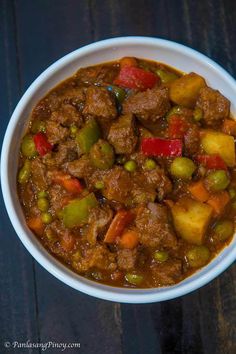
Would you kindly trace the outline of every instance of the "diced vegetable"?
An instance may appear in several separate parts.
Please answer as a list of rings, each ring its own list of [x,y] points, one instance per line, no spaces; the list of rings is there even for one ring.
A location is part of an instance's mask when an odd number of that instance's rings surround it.
[[[170,83],[170,98],[175,104],[180,105],[191,108],[194,107],[195,104],[201,88],[206,86],[206,83],[203,77],[194,73],[190,73],[185,75],[178,79]]]
[[[129,172],[134,172],[136,170],[137,166],[136,162],[134,160],[130,160],[128,161],[124,164],[124,168]]]
[[[39,198],[37,201],[37,205],[38,209],[42,212],[46,212],[49,208],[49,203],[48,199],[47,199],[43,197],[44,198]]]
[[[225,134],[231,135],[235,137],[236,137],[236,121],[232,119],[225,119],[223,123],[222,129]]]
[[[34,136],[34,141],[36,149],[40,156],[43,156],[52,150],[53,146],[49,143],[45,134],[41,132],[40,132],[35,135]]]
[[[84,125],[84,127],[77,132],[76,136],[76,140],[79,146],[83,153],[89,153],[90,150],[93,145],[97,142],[100,137],[101,133],[100,134],[100,129],[95,119],[92,119]]]
[[[233,235],[234,230],[234,226],[232,221],[228,220],[221,220],[215,225],[214,230],[216,236],[218,240],[223,241],[227,240],[227,239]]]
[[[223,192],[219,192],[211,196],[210,197],[207,202],[213,209],[215,215],[218,216],[222,214],[226,206],[230,200],[229,194],[225,191],[221,191]]]
[[[233,167],[235,164],[235,149],[234,138],[231,136],[217,131],[205,130],[201,136],[201,144],[203,149],[206,153],[210,155],[217,154],[221,156],[221,157],[229,167]]]
[[[45,212],[41,214],[41,218],[43,223],[45,224],[49,224],[51,223],[53,219],[51,214],[49,212]]]
[[[188,189],[192,195],[195,199],[201,201],[199,202],[204,202],[208,200],[210,196],[210,195],[205,186],[202,180],[189,184]]]
[[[46,131],[46,125],[45,121],[39,120],[40,119],[35,119],[32,123],[31,129],[32,133],[37,134],[35,133],[41,132],[45,133]]]
[[[225,162],[221,157],[220,155],[216,154],[212,155],[198,155],[196,159],[201,164],[209,169],[216,169],[227,170],[227,166]]]
[[[154,259],[159,262],[165,262],[169,257],[168,252],[164,251],[155,251],[154,255]]]
[[[26,184],[29,180],[31,173],[31,164],[29,160],[25,160],[23,167],[21,168],[18,174],[18,182],[21,184]]]
[[[36,217],[31,217],[27,220],[27,224],[29,228],[37,234],[37,235],[42,236],[42,235],[44,231],[44,225],[42,221],[40,216],[34,216]]]
[[[60,185],[64,188],[70,193],[75,194],[79,194],[82,192],[83,188],[81,184],[77,178],[71,177],[71,175],[58,171],[56,171],[53,176],[52,179],[53,182]]]
[[[175,73],[165,70],[159,69],[158,70],[157,68],[156,73],[160,78],[163,84],[168,83],[175,80],[179,78]]]
[[[119,246],[122,248],[132,249],[136,247],[138,245],[139,239],[138,233],[133,230],[129,230],[125,232],[121,235],[121,236],[119,240]]]
[[[191,159],[184,157],[178,157],[174,159],[170,166],[170,169],[171,175],[177,178],[184,179],[191,179],[192,175],[196,169],[196,166]]]
[[[144,169],[147,170],[151,170],[155,169],[157,165],[155,161],[152,159],[147,159],[144,164]]]
[[[123,91],[123,89],[119,87],[114,85],[111,85],[107,87],[108,90],[112,92],[115,96],[118,102],[121,104],[124,100],[126,96],[126,93],[124,89]]]
[[[104,239],[104,242],[108,243],[112,243],[116,242],[117,238],[121,235],[126,227],[133,221],[134,217],[134,216],[130,211],[124,210],[119,210],[116,214],[111,223],[108,229]]]
[[[123,68],[122,66],[118,76],[114,81],[115,84],[122,87],[126,88],[144,90],[154,87],[160,80],[158,76],[152,73],[137,67],[131,66],[124,66]]]
[[[90,193],[85,197],[81,199],[75,199],[71,201],[63,208],[62,213],[62,218],[64,225],[68,228],[70,228],[82,226],[86,224],[87,223],[90,209],[96,207],[98,204],[97,200],[94,194]]]
[[[183,145],[181,141],[182,140],[175,139],[171,139],[151,138],[143,138],[141,142],[141,152],[147,156],[169,157],[180,156],[182,155],[182,149]]]
[[[191,199],[186,197],[177,202],[171,209],[175,228],[178,234],[184,239],[188,242],[199,245],[203,243],[204,237],[211,218],[213,209],[210,205]]]
[[[187,252],[186,256],[190,267],[196,268],[204,266],[209,260],[210,256],[210,252],[208,248],[206,246],[202,245],[200,246],[196,246]]]
[[[226,189],[230,182],[229,178],[227,174],[224,170],[217,170],[209,173],[205,179],[205,184],[208,189],[214,192],[219,191]]]
[[[28,158],[32,158],[36,156],[37,154],[36,146],[35,145],[33,136],[30,134],[26,134],[28,135],[25,135],[22,141],[21,146],[21,151],[23,155],[24,156]]]
[[[98,142],[93,145],[90,150],[90,158],[92,163],[95,167],[99,169],[104,170],[111,168],[114,163],[114,158],[115,160],[113,147],[106,141],[99,138]]]
[[[143,276],[138,274],[131,273],[127,273],[125,276],[126,281],[130,283],[130,284],[137,285],[141,284],[143,280]]]
[[[180,115],[176,114],[177,115],[171,115],[169,120],[168,127],[168,135],[170,138],[177,139],[181,139],[185,136],[184,135],[189,128],[189,125],[187,121]]]

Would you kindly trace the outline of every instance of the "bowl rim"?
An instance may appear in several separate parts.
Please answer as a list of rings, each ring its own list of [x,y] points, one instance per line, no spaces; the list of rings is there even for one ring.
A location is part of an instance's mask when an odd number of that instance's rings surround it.
[[[65,266],[49,253],[44,247],[40,247],[38,239],[33,241],[25,231],[18,217],[11,195],[11,190],[8,178],[8,168],[9,154],[15,126],[20,118],[25,106],[32,96],[48,77],[49,77],[56,71],[67,65],[75,59],[98,50],[110,48],[117,46],[137,44],[141,46],[144,45],[153,45],[160,46],[164,48],[179,51],[193,58],[205,63],[214,70],[224,75],[226,83],[236,92],[236,82],[230,74],[218,64],[211,59],[195,50],[184,45],[173,41],[153,37],[137,36],[127,36],[107,39],[87,45],[75,50],[56,61],[40,74],[33,82],[26,91],[18,103],[11,117],[7,127],[3,142],[1,156],[1,183],[3,198],[8,215],[16,233],[24,245],[37,262],[58,279],[75,289],[87,294],[101,299],[118,302],[129,303],[148,303],[164,301],[182,296],[200,288],[215,278],[234,262],[236,258],[236,245],[221,259],[219,264],[209,269],[206,273],[196,277],[189,276],[190,281],[186,283],[182,282],[178,283],[176,288],[173,286],[158,288],[144,289],[130,289],[114,287],[107,285],[100,284],[91,280],[87,280],[83,277],[78,275]]]

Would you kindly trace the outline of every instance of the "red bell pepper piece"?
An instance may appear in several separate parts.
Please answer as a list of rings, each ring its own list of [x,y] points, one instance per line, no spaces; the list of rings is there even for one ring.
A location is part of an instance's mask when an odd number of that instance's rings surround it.
[[[70,193],[74,194],[78,194],[82,192],[83,188],[80,182],[77,178],[72,177],[68,174],[65,174],[59,171],[58,170],[52,178],[52,181],[60,185],[64,188]]]
[[[153,73],[134,66],[126,66],[122,67],[117,78],[114,80],[114,84],[126,88],[144,90],[154,87],[160,80],[158,76]]]
[[[182,139],[187,130],[188,130],[189,126],[188,122],[182,117],[179,115],[172,115],[170,118],[170,120],[168,126],[168,135],[170,138],[177,139]]]
[[[141,150],[144,155],[150,156],[167,157],[171,157],[180,156],[182,155],[182,151],[183,145],[181,140],[177,139],[171,139],[151,138],[143,138],[141,144]]]
[[[124,210],[119,210],[116,214],[111,223],[108,229],[103,242],[112,243],[116,242],[116,240],[123,232],[126,226],[132,222],[134,218],[134,216],[130,211]]]
[[[41,132],[35,134],[33,139],[35,144],[36,149],[38,152],[40,156],[44,156],[47,153],[52,150],[53,146],[49,143],[45,134]]]
[[[209,169],[220,169],[227,170],[227,166],[223,159],[219,155],[215,154],[213,155],[198,155],[197,158],[196,158],[199,163],[203,165]]]

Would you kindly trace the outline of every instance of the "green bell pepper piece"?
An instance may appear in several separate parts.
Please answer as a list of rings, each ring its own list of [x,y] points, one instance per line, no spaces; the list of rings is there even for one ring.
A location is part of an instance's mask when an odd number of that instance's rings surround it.
[[[64,225],[68,228],[70,228],[82,226],[86,224],[88,220],[89,214],[90,209],[96,207],[98,204],[98,202],[94,194],[95,193],[90,193],[85,197],[81,199],[75,199],[71,201],[68,205],[66,205],[62,211],[62,218]]]
[[[100,137],[100,130],[98,125],[95,119],[93,119],[91,120],[85,124],[85,126],[77,132],[76,136],[76,140],[83,153],[88,153],[93,144],[97,142]]]

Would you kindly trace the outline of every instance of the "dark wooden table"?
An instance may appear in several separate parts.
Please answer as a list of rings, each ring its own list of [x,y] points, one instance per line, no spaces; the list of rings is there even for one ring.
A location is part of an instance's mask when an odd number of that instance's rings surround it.
[[[106,302],[85,295],[70,288],[57,280],[37,264],[22,245],[11,226],[1,198],[0,205],[0,353],[44,353],[43,349],[6,349],[3,342],[47,342],[68,343],[81,342],[81,348],[76,350],[68,349],[64,353],[103,354],[152,354],[156,353],[217,354],[236,353],[236,295],[236,269],[233,265],[222,275],[200,290],[178,299],[162,303],[142,305],[130,305]],[[144,35],[170,39],[197,49],[215,60],[229,71],[232,75],[236,77],[236,0],[197,0],[193,1],[181,0],[93,0],[0,0],[0,143],[11,114],[18,100],[30,84],[46,67],[65,54],[86,44],[105,38],[127,35]],[[48,349],[45,353],[59,353],[61,349]]]

